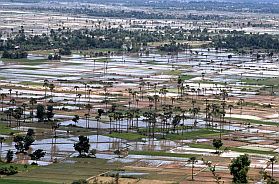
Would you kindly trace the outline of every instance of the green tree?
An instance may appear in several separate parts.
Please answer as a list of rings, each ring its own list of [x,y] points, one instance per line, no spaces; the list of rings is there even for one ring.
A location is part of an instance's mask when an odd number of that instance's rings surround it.
[[[78,123],[79,119],[80,119],[78,115],[74,115],[74,118],[72,120],[75,124],[76,125]]]
[[[7,154],[6,155],[6,159],[7,163],[9,163],[13,160],[13,156],[14,152],[12,150],[8,150]]]
[[[89,142],[89,138],[88,138],[85,136],[79,136],[79,140],[78,142],[74,144],[74,149],[79,152],[79,155],[80,157],[87,154],[89,150],[90,146]]]
[[[28,155],[31,157],[31,160],[35,160],[36,162],[36,164],[38,160],[44,157],[46,153],[41,149],[37,149],[39,150],[36,150],[32,153]]]
[[[222,140],[220,139],[214,139],[212,143],[212,144],[216,149],[216,153],[219,153],[219,149],[223,146]]]
[[[52,121],[51,120],[54,116],[54,114],[53,109],[54,109],[52,105],[48,105],[47,108],[46,116],[48,120],[48,121]]]
[[[229,167],[230,171],[230,174],[233,175],[233,182],[236,183],[248,183],[247,175],[251,161],[250,162],[249,158],[247,154],[243,155],[241,155],[238,157],[232,160],[232,161]]]
[[[35,140],[30,132],[31,132],[31,128],[27,133],[27,135],[25,136],[19,135],[15,136],[13,141],[15,142],[15,148],[18,150],[17,153],[25,153],[25,151],[28,151],[30,147]]]
[[[41,104],[38,104],[37,107],[37,114],[38,122],[43,122],[45,117],[45,106]]]

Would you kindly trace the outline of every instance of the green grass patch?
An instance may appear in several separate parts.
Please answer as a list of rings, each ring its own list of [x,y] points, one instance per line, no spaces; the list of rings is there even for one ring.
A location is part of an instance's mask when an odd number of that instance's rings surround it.
[[[166,139],[173,140],[179,140],[190,139],[201,138],[205,138],[219,136],[220,134],[220,133],[214,130],[206,129],[198,129],[200,130],[196,130],[189,132],[185,132],[182,134],[178,134],[172,133],[174,134],[168,134],[166,135]],[[227,133],[225,132],[221,134]]]
[[[75,180],[86,179],[90,177],[95,176],[108,171],[112,171],[123,167],[124,165],[123,163],[117,162],[112,163],[108,163],[107,160],[95,158],[73,158],[69,159],[74,163],[57,163],[42,167],[38,167],[37,169],[33,169],[28,172],[22,172],[15,175],[10,176],[6,179],[18,180],[21,181],[21,180],[46,182],[55,183],[71,183]]]
[[[278,82],[279,78],[275,77],[277,78],[271,78],[255,79],[251,79],[249,78],[243,79],[240,81],[249,85],[266,85],[264,86],[278,85]]]
[[[195,77],[196,76],[188,75],[181,75],[180,77],[183,81],[188,80],[189,80]]]
[[[164,75],[177,75],[177,76],[181,75],[181,71],[179,70],[168,70],[161,73]]]
[[[106,134],[106,136],[112,137],[114,138],[118,138],[128,140],[138,140],[144,138],[146,138],[146,136],[135,133],[118,133],[114,132],[110,134]]]
[[[4,179],[0,179],[0,183],[7,184],[53,184],[48,182],[35,181],[21,180]]]
[[[172,153],[161,151],[129,151],[129,154],[138,155],[142,155],[157,156],[173,157],[188,158],[189,158],[197,155],[192,154],[184,154]]]
[[[235,121],[239,121],[247,124],[254,124],[265,125],[278,126],[279,124],[279,123],[275,122],[271,122],[259,120],[246,119],[238,118],[231,118],[228,117],[224,118],[229,120],[230,119]]]
[[[110,62],[112,60],[108,58],[98,58],[100,59],[95,59],[96,62]]]
[[[223,151],[224,151],[225,147],[228,151],[229,150],[242,153],[258,154],[267,155],[273,155],[277,154],[271,151],[267,151],[259,150],[249,149],[234,147],[228,147],[222,146],[220,150]],[[207,149],[211,149],[215,150],[215,146],[214,148],[212,144],[188,144],[190,147],[195,148]]]
[[[9,135],[13,133],[18,133],[18,131],[14,130],[13,130],[9,127],[5,126],[7,125],[1,124],[0,125],[0,134],[5,135]]]
[[[23,172],[38,168],[40,166],[32,165],[22,164],[8,163],[0,162],[0,167],[8,167],[13,166],[17,168],[18,172]]]

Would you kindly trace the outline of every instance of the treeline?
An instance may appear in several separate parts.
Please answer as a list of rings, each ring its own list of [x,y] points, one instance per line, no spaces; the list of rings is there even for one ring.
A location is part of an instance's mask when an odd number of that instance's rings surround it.
[[[138,51],[142,45],[145,46],[150,42],[158,42],[174,40],[199,41],[207,41],[212,39],[209,33],[205,30],[198,29],[194,30],[178,29],[171,29],[167,28],[151,32],[146,30],[137,30],[133,31],[125,30],[121,28],[107,28],[104,30],[100,29],[92,30],[87,29],[73,30],[68,29],[64,27],[64,28],[56,30],[51,30],[49,35],[45,34],[39,35],[26,35],[23,28],[11,38],[8,39],[5,44],[0,45],[0,50],[14,50],[15,47],[19,45],[22,50],[30,51],[28,50],[39,50],[60,49],[59,55],[69,55],[72,50],[84,50],[97,48],[101,48],[126,49],[129,51]]]
[[[101,4],[102,3],[107,4],[115,4],[119,5],[119,4],[132,7],[147,7],[157,9],[174,9],[172,8],[179,9],[187,10],[208,11],[219,11],[242,12],[248,12],[271,13],[279,13],[279,5],[277,0],[259,0],[257,1],[253,0],[245,1],[241,0],[227,1],[218,1],[214,0],[210,1],[203,1],[195,0],[191,1],[171,0],[167,1],[165,0],[159,1],[137,0],[102,0]],[[101,2],[98,0],[86,0],[98,4]],[[74,0],[63,0],[66,1],[76,1]]]
[[[10,51],[4,50],[3,55],[2,53],[2,58],[11,59],[18,59],[27,58],[28,54],[27,52],[23,51]]]
[[[90,16],[101,17],[123,18],[149,19],[170,19],[191,20],[227,20],[233,18],[231,17],[226,15],[222,15],[194,14],[175,14],[171,12],[165,12],[161,10],[148,11],[130,10],[107,9],[103,9],[89,8],[87,6],[77,7],[66,7],[62,5],[57,6],[59,7],[48,7],[42,6],[38,7],[33,7],[32,6],[32,10],[36,9],[38,11],[47,11],[58,12],[64,14],[81,14]],[[21,7],[28,10],[31,10],[31,8],[29,7]]]
[[[190,48],[188,44],[179,43],[173,42],[169,43],[171,44],[165,44],[158,47],[158,48],[160,51],[169,52],[177,52],[182,51],[188,48]]]
[[[213,46],[217,48],[224,48],[237,50],[242,49],[263,49],[274,50],[278,51],[279,49],[279,41],[278,37],[272,35],[266,34],[250,34],[248,35],[229,35],[226,37],[218,37],[217,39],[213,40]]]

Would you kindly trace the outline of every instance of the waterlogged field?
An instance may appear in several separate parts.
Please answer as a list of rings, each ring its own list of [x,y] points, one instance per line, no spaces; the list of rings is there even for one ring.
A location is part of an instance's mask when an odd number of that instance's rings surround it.
[[[30,150],[42,149],[46,151],[46,156],[37,162],[40,166],[34,169],[22,171],[18,174],[4,178],[15,180],[42,181],[58,183],[65,182],[70,182],[76,179],[86,179],[96,175],[122,168],[128,177],[138,177],[156,181],[163,180],[174,182],[190,179],[190,175],[184,174],[192,168],[187,164],[190,157],[195,155],[198,160],[195,169],[196,182],[201,180],[210,182],[214,181],[208,169],[205,161],[212,161],[225,182],[229,181],[230,177],[228,168],[229,160],[247,152],[251,157],[253,166],[251,170],[254,181],[259,177],[257,173],[260,169],[269,169],[269,157],[276,155],[278,151],[277,134],[277,87],[270,88],[279,76],[277,62],[274,57],[267,60],[258,60],[250,55],[236,55],[225,50],[217,51],[213,49],[193,49],[194,52],[185,51],[176,55],[170,55],[158,54],[155,49],[150,55],[127,54],[104,57],[86,57],[76,54],[68,57],[64,57],[59,61],[48,61],[44,55],[29,55],[28,59],[20,60],[11,60],[1,59],[0,64],[1,93],[7,94],[3,101],[3,112],[20,104],[29,102],[31,98],[37,99],[37,104],[52,104],[54,108],[54,121],[61,126],[54,132],[49,123],[37,123],[37,117],[29,118],[32,107],[28,106],[25,113],[26,119],[22,119],[19,127],[12,121],[12,130],[6,126],[5,116],[2,112],[1,134],[9,141],[5,141],[2,146],[2,158],[10,148],[15,151],[11,133],[16,134],[25,132],[30,128],[35,130],[36,140],[32,145]],[[154,128],[154,139],[150,132],[150,126],[144,114],[139,113],[138,117],[114,119],[107,112],[97,119],[98,109],[104,109],[105,113],[111,109],[111,104],[117,104],[117,108],[124,112],[130,109],[140,109],[145,111],[169,104],[185,109],[185,117],[180,123],[179,128],[166,134],[161,132],[164,123],[159,120]],[[228,109],[223,123],[216,119],[213,123],[205,118],[203,110],[194,116],[188,110],[192,105],[193,99],[200,108],[204,108],[205,100],[214,101],[219,101],[223,90],[228,92],[227,103],[235,105],[230,114]],[[91,147],[97,150],[96,159],[90,159],[74,158],[78,155],[73,146],[78,140],[78,135],[85,135],[89,138]],[[217,138],[222,135],[224,143],[222,154],[217,155],[214,148],[211,144],[213,138]],[[14,159],[15,163],[28,164],[33,163],[27,155],[17,155]],[[113,152],[114,150],[129,149],[129,155],[119,158]],[[177,81],[180,76],[185,87],[182,93],[177,88]],[[55,86],[53,91],[43,86],[46,79]],[[157,104],[153,104],[148,97],[159,94],[159,100]],[[106,181],[109,175],[101,175],[96,179]],[[75,114],[81,118],[76,123],[72,120]],[[159,89],[165,87],[167,91],[163,95]],[[86,111],[91,113],[89,117],[85,117]],[[91,105],[90,109],[86,108],[87,103]],[[15,99],[15,103],[11,103],[10,99]],[[241,106],[240,99],[244,99]],[[233,55],[229,60],[228,55]],[[146,86],[141,86],[144,81]],[[218,127],[222,127],[221,133]],[[100,162],[103,168],[99,168]],[[171,171],[168,175],[164,173]],[[272,103],[272,107],[267,106]]]
[[[90,183],[203,183],[231,183],[232,179],[229,168],[232,159],[248,153],[251,162],[248,178],[250,183],[263,183],[262,172],[273,173],[274,179],[279,180],[279,163],[271,164],[270,159],[279,155],[279,131],[279,72],[278,54],[244,47],[243,54],[225,49],[206,47],[212,40],[203,41],[199,40],[187,41],[180,39],[176,42],[188,45],[178,52],[164,52],[157,47],[172,43],[170,40],[149,42],[136,52],[129,52],[123,48],[104,48],[84,50],[73,50],[71,55],[64,56],[59,60],[48,60],[49,54],[55,54],[58,50],[32,50],[26,59],[12,59],[0,58],[0,160],[7,161],[6,155],[10,149],[14,152],[12,163],[0,162],[0,183],[14,184],[71,183],[75,180],[86,180]],[[48,6],[66,7],[75,8],[81,5],[90,9],[99,8],[113,11],[119,7],[90,4],[58,3],[51,6],[47,3],[36,3],[32,4],[0,2],[0,39],[6,40],[22,30],[21,24],[26,35],[50,35],[50,29],[59,30],[77,30],[83,29],[98,30],[119,29],[134,31],[141,29],[154,32],[154,30],[182,29],[189,30],[183,33],[191,35],[191,30],[199,37],[205,29],[210,37],[220,31],[243,31],[247,33],[267,33],[277,35],[277,15],[249,13],[219,12],[206,11],[201,14],[207,16],[218,14],[222,20],[188,20],[142,19],[95,17],[67,12],[47,11]],[[34,141],[25,153],[18,153],[13,139],[19,135],[25,136],[30,129],[34,130]],[[89,139],[90,150],[97,153],[81,158],[74,147],[81,135]],[[46,151],[44,157],[32,161],[30,154],[39,149]],[[172,10],[171,15],[180,15],[195,14],[197,11],[184,11]],[[19,172],[8,175],[1,172],[12,165]],[[138,11],[151,13],[152,9],[142,11],[141,7],[126,7],[125,11]],[[212,144],[214,139],[221,139],[223,144],[218,150]],[[34,13],[30,7],[42,8]],[[18,107],[23,111],[19,114]],[[226,14],[228,20],[222,17]],[[254,23],[254,27],[247,24]]]

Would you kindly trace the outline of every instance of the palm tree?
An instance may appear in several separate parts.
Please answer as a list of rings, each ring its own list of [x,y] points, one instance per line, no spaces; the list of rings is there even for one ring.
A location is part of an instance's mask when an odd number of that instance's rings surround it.
[[[26,115],[25,115],[27,104],[25,103],[22,104],[23,112],[23,114],[24,118],[23,116],[24,120],[23,120],[25,124]]]
[[[197,163],[196,157],[191,157],[188,161],[191,165],[192,171],[191,179],[193,182],[194,178],[194,164]]]
[[[114,114],[113,113],[109,113],[108,115],[109,119],[109,123],[110,123],[109,128],[109,132],[111,135],[112,131],[112,119],[114,116]]]
[[[83,84],[85,88],[85,98],[86,100],[87,90],[87,83],[84,82]]]
[[[228,105],[228,106],[230,113],[230,118],[229,125],[229,129],[230,131],[231,121],[232,109],[234,108],[233,105],[229,104],[231,105]]]
[[[86,104],[85,107],[88,111],[88,113],[89,115],[92,108],[93,108],[91,104]]]
[[[74,118],[72,120],[75,124],[76,125],[78,123],[79,119],[80,119],[78,115],[74,115]]]
[[[77,92],[77,91],[79,88],[79,86],[74,86],[75,92],[75,106],[76,104]]]
[[[49,81],[46,79],[45,78],[43,85],[43,86],[45,89],[45,102],[46,100],[47,93],[46,95],[47,92],[47,89],[49,85]]]
[[[77,96],[79,99],[79,103],[80,103],[80,99],[82,95],[81,94],[77,94]],[[79,105],[79,111],[80,109],[80,104]]]
[[[13,115],[13,116],[17,121],[17,126],[20,127],[20,119],[23,113],[23,109],[21,107],[17,107],[14,112]]]
[[[0,161],[2,161],[2,145],[5,139],[4,137],[0,137]]]
[[[37,100],[32,97],[31,96],[29,103],[31,104],[31,108],[32,112],[31,110],[32,123],[33,123],[34,113],[34,104],[38,103],[37,102]]]
[[[53,101],[53,95],[52,94],[54,90],[55,86],[52,82],[51,84],[48,85],[50,86],[48,86],[51,92],[51,95]]]
[[[244,101],[245,100],[241,98],[239,101],[239,103],[241,107],[241,114],[242,116],[243,105]]]
[[[10,101],[12,98],[12,89],[9,89],[9,91]]]
[[[54,138],[56,139],[57,138],[57,134],[56,130],[60,127],[60,124],[58,124],[55,122],[53,122],[52,125],[52,129],[54,132]],[[56,141],[55,140],[55,142],[56,142]]]
[[[210,105],[208,104],[209,100],[207,99],[205,99],[206,104],[205,105],[205,111],[206,115],[205,119],[206,123],[206,126],[208,126],[208,121],[209,117],[208,114],[209,116]]]
[[[10,101],[10,103],[16,106],[16,101],[13,97]]]
[[[7,121],[9,121],[9,125],[7,126],[11,127],[12,120],[13,110],[14,112],[13,108],[10,108],[6,111],[5,112],[7,116]]]
[[[157,103],[159,100],[159,95],[155,95],[153,96],[154,98],[154,102],[155,110],[157,110]]]
[[[85,127],[88,128],[89,128],[89,120],[90,114],[87,113],[83,116],[85,116],[85,123],[86,121],[85,125],[86,123]]]
[[[1,94],[1,101],[2,107],[2,111],[3,113],[4,100],[7,96],[6,94],[2,93]]]
[[[97,122],[97,138],[99,134],[99,122],[101,118],[98,114],[95,118]]]
[[[191,109],[190,108],[190,113],[193,114],[194,123],[194,127],[196,127],[197,121],[197,114],[200,112],[200,108],[199,107],[195,107]]]
[[[88,101],[90,104],[90,95],[92,91],[92,89],[89,89],[88,92]]]
[[[272,179],[273,177],[274,164],[276,161],[276,157],[273,157],[269,159],[269,161],[271,164],[272,175],[271,173]]]

